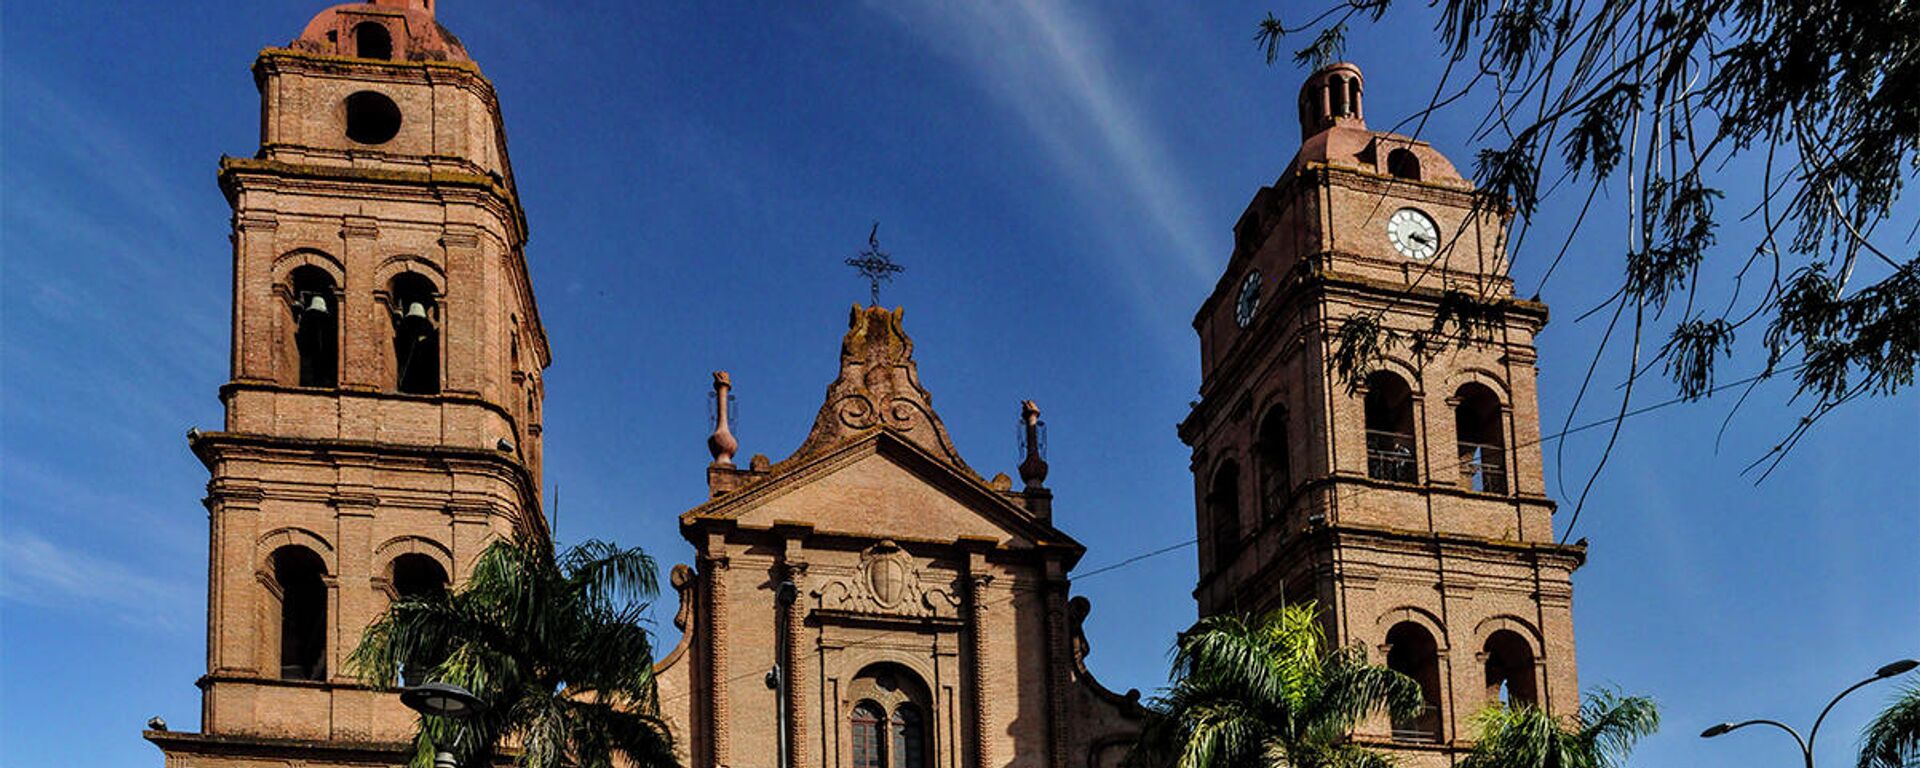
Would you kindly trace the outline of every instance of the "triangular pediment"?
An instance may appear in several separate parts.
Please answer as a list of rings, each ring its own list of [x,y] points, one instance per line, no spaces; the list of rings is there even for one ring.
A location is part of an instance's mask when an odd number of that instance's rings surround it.
[[[759,529],[801,523],[819,534],[862,538],[951,543],[964,539],[992,542],[998,548],[1024,549],[1039,546],[1064,546],[1078,550],[1081,545],[1046,523],[1032,517],[1003,494],[981,482],[971,471],[957,468],[935,457],[920,445],[882,426],[827,451],[797,462],[784,462],[774,474],[682,514],[683,526],[706,520],[728,520],[740,528]]]

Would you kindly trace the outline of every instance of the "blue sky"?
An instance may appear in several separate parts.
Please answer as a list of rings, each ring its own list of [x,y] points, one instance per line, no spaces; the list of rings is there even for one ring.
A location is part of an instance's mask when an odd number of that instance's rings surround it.
[[[742,452],[783,456],[798,444],[833,373],[847,306],[867,292],[842,264],[878,219],[884,246],[909,267],[883,298],[904,307],[923,376],[962,453],[983,473],[1014,470],[1017,401],[1032,397],[1046,409],[1058,524],[1087,544],[1086,571],[1193,536],[1187,453],[1173,432],[1198,384],[1197,346],[1187,322],[1227,259],[1230,228],[1255,190],[1278,176],[1299,141],[1291,107],[1302,70],[1263,66],[1250,40],[1254,22],[1280,3],[898,2],[835,5],[447,0],[440,19],[461,37],[499,88],[532,234],[528,257],[557,362],[548,372],[547,481],[561,492],[559,538],[601,537],[647,548],[666,565],[689,558],[673,517],[703,498],[708,370],[731,370],[740,402]],[[221,423],[216,390],[227,374],[228,211],[213,182],[218,156],[254,152],[258,105],[247,67],[260,47],[286,44],[322,6],[304,2],[10,3],[0,13],[0,334],[0,765],[159,765],[138,731],[151,714],[194,729],[204,660],[205,472],[185,448],[185,430]],[[1630,421],[1575,533],[1591,540],[1591,562],[1575,576],[1581,682],[1656,696],[1668,726],[1641,747],[1636,765],[1789,764],[1792,748],[1781,735],[1746,732],[1705,743],[1694,735],[1711,722],[1752,715],[1808,722],[1830,694],[1892,658],[1920,655],[1920,408],[1912,391],[1835,415],[1764,485],[1740,474],[1801,413],[1782,386],[1760,389],[1716,441],[1729,401],[1669,408]],[[1074,584],[1093,601],[1090,663],[1109,687],[1151,689],[1165,681],[1167,644],[1191,619],[1195,555],[1189,547]],[[1540,340],[1545,433],[1564,422],[1602,322],[1573,320],[1618,284],[1621,219],[1584,234],[1544,292],[1556,319]],[[1367,71],[1368,115],[1377,128],[1425,104],[1437,68],[1426,9],[1409,4],[1386,23],[1354,30],[1349,56]],[[1556,193],[1514,269],[1523,296],[1539,283],[1555,232],[1579,197]],[[1846,760],[1860,725],[1891,687],[1857,693],[1825,729],[1822,760]],[[1470,103],[1431,122],[1425,136],[1467,168],[1478,114]],[[1545,454],[1575,496],[1606,435],[1597,429]],[[1602,419],[1614,404],[1602,398],[1574,420]],[[1755,369],[1751,356],[1733,364],[1729,379]]]

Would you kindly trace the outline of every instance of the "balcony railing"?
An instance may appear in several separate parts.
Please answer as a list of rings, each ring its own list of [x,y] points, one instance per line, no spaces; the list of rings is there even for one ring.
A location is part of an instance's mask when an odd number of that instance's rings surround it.
[[[1485,493],[1504,494],[1508,491],[1504,448],[1499,445],[1465,442],[1458,443],[1461,476],[1460,483],[1464,489]]]
[[[1440,740],[1440,713],[1437,705],[1425,705],[1412,717],[1400,718],[1393,718],[1391,736],[1394,741],[1409,742],[1436,742]]]
[[[1369,476],[1377,479],[1407,483],[1417,482],[1417,470],[1413,434],[1368,430],[1366,436]]]

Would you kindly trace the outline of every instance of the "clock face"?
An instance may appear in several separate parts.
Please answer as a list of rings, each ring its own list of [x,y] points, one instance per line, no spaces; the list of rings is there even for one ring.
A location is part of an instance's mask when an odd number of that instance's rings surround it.
[[[1421,211],[1411,208],[1402,208],[1393,214],[1387,224],[1387,231],[1390,241],[1398,252],[1407,257],[1424,260],[1433,257],[1439,246],[1439,232],[1433,220]]]
[[[1261,274],[1257,271],[1252,271],[1248,275],[1241,288],[1236,306],[1236,320],[1239,326],[1243,328],[1249,325],[1259,304],[1259,290],[1261,286]]]

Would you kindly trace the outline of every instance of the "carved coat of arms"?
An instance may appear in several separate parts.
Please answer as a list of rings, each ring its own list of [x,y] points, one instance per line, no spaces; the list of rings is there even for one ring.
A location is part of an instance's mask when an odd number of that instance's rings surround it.
[[[921,584],[921,570],[907,552],[891,540],[884,540],[862,551],[858,572],[852,576],[829,580],[814,592],[822,608],[865,613],[916,616],[952,616],[958,603],[949,590],[941,586],[925,586]]]

